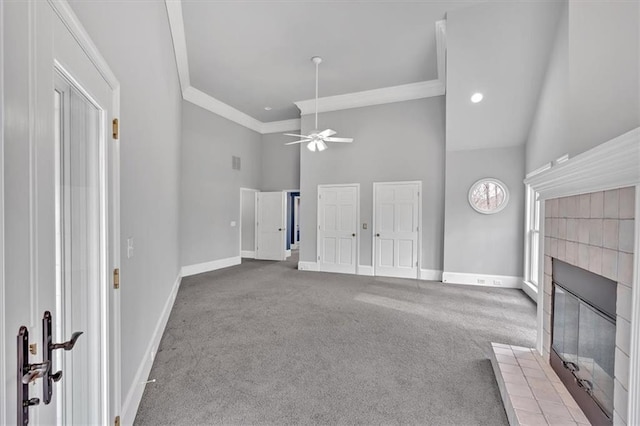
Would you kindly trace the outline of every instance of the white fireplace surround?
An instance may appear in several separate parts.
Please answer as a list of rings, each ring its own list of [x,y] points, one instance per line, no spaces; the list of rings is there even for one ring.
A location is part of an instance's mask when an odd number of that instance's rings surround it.
[[[524,183],[540,195],[540,217],[545,217],[545,200],[569,196],[632,186],[636,186],[635,209],[635,235],[633,264],[632,309],[627,424],[632,425],[640,425],[640,284],[639,280],[640,270],[640,128],[636,128],[577,156],[552,166],[548,165],[527,176]],[[540,286],[537,295],[537,337],[536,348],[541,355],[543,351],[543,292]],[[539,244],[539,251],[529,255],[538,257],[539,277],[544,277],[544,244]],[[540,235],[544,235],[544,221],[540,222]]]

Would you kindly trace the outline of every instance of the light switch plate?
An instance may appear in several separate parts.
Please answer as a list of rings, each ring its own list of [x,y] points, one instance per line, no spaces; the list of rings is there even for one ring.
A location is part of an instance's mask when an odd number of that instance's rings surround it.
[[[131,238],[127,238],[127,258],[132,258],[134,254],[134,241],[133,237],[129,237]]]

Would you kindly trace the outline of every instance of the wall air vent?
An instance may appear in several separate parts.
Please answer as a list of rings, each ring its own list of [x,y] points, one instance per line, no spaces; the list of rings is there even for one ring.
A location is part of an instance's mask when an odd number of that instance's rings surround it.
[[[237,156],[232,156],[232,169],[235,170],[241,170],[241,158]]]

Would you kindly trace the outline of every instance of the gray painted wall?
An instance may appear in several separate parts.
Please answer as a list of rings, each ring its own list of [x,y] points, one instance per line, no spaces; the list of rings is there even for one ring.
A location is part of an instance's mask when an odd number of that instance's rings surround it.
[[[241,230],[241,250],[246,251],[255,251],[255,200],[256,192],[243,190],[242,193],[242,209],[241,213],[242,217]]]
[[[559,27],[554,51],[549,62],[537,112],[527,143],[527,172],[532,171],[566,153],[573,156],[588,150],[640,125],[640,68],[639,2],[585,2],[572,0],[567,3],[564,16]]]
[[[179,151],[181,124],[181,97],[166,10],[164,2],[93,2],[71,1],[72,7],[120,81],[121,87],[121,250],[123,254],[121,268],[121,289],[122,357],[122,390],[124,399],[132,386],[138,386],[133,380],[139,366],[150,354],[144,354],[172,287],[180,271],[178,244],[178,195],[180,174]],[[134,257],[126,259],[126,240],[133,236],[135,244]],[[140,22],[144,22],[144,32],[140,28]]]
[[[221,117],[188,102],[183,102],[182,150],[181,155],[182,172],[180,202],[180,234],[181,262],[183,266],[193,265],[220,259],[239,256],[240,187],[260,189],[262,146],[260,134]],[[241,156],[241,170],[232,170],[232,156]],[[229,226],[232,221],[238,224],[234,227]]]
[[[444,249],[444,271],[451,272],[514,276],[522,276],[524,209],[524,188],[522,181],[524,174],[524,146],[515,147],[477,150],[446,151],[446,187]],[[510,194],[508,205],[500,212],[490,215],[481,214],[472,209],[468,201],[468,191],[472,184],[483,177],[497,178],[506,184]]]
[[[272,191],[292,189],[299,189],[300,183],[300,145],[286,146],[285,143],[297,140],[297,138],[283,135],[284,132],[276,133],[262,135],[262,170],[261,189],[265,191]],[[288,133],[299,134],[299,130],[294,130],[285,132]]]
[[[539,97],[536,113],[533,120],[526,145],[526,171],[530,172],[548,162],[558,158],[567,153],[566,131],[568,116],[567,106],[568,98],[569,59],[568,54],[568,3],[566,0],[559,21],[554,44],[549,60],[542,88]]]
[[[569,59],[570,127],[568,152],[573,155],[609,140],[640,125],[640,75],[639,64],[640,47],[638,1],[589,2],[572,0],[569,4]]]
[[[316,262],[317,188],[318,184],[360,183],[360,265],[371,265],[373,182],[419,180],[423,182],[422,206],[423,222],[421,226],[423,237],[422,268],[440,270],[442,265],[444,185],[444,97],[426,99],[324,113],[319,116],[320,129],[331,128],[337,131],[339,137],[355,137],[355,142],[351,144],[332,144],[323,152],[310,152],[305,147],[301,149],[301,238],[300,261]],[[305,134],[313,128],[313,115],[302,116],[302,130]],[[367,230],[362,230],[362,222],[369,225]]]

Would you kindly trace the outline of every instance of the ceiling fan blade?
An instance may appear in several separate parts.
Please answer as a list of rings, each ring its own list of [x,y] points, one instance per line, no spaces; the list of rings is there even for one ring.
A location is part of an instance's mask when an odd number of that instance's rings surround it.
[[[300,140],[288,143],[285,143],[285,145],[290,145],[302,143],[306,142],[310,142],[309,141],[308,139],[303,139],[301,140]]]
[[[303,138],[307,138],[310,139],[310,137],[306,135],[294,134],[285,133],[284,135],[291,136],[299,137]]]
[[[325,140],[323,141],[329,142],[348,143],[354,142],[352,141],[355,139],[351,138],[340,138],[332,137],[328,137],[323,139]]]
[[[323,140],[319,140],[316,142],[317,148],[317,150],[321,152],[325,150],[327,147],[327,146]]]
[[[337,132],[331,129],[327,129],[317,134],[322,138],[324,138],[335,135]]]

